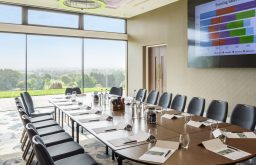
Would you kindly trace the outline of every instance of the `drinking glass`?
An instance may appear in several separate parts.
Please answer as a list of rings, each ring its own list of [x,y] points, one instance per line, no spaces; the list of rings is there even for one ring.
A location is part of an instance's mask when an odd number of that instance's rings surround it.
[[[212,132],[217,129],[218,129],[218,121],[217,120],[213,120],[211,124],[210,123],[211,132]]]
[[[186,124],[190,121],[192,117],[191,114],[187,113],[184,114],[185,124]]]
[[[219,136],[219,139],[224,143],[226,143],[226,131],[228,131],[224,128],[221,128],[220,130],[222,134],[222,135]]]
[[[190,139],[189,134],[180,134],[179,141],[181,145],[182,148],[188,149],[190,141]]]
[[[73,102],[77,101],[76,100],[77,91],[76,93],[76,91],[72,91],[72,97],[71,95],[72,101]]]
[[[71,97],[71,93],[67,93],[66,96],[67,99],[70,99]]]

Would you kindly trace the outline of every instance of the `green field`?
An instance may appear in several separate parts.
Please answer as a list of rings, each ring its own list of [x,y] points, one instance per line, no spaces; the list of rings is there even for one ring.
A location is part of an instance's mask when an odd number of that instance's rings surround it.
[[[35,96],[50,95],[64,94],[65,93],[65,89],[46,89],[44,90],[34,90],[28,91],[31,95]],[[16,97],[21,95],[19,94],[23,91],[0,91],[0,98],[11,98]],[[101,89],[103,89],[105,91],[106,88],[85,88],[84,89],[85,94],[86,92],[90,92],[101,91]]]

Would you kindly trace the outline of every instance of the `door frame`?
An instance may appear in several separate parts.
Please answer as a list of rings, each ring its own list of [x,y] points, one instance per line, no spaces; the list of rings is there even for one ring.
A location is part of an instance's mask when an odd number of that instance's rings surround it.
[[[143,87],[147,89],[149,89],[149,80],[148,82],[149,76],[148,76],[149,74],[149,67],[148,63],[149,57],[149,48],[155,47],[164,46],[167,48],[167,44],[152,44],[154,45],[149,45],[143,46]],[[166,53],[167,51],[169,49],[166,49]],[[167,57],[166,55],[165,53],[165,57]]]

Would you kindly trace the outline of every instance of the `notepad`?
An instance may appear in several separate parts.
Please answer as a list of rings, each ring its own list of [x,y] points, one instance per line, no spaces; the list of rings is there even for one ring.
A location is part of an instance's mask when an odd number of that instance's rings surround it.
[[[74,104],[71,102],[62,102],[64,103],[59,103],[56,105],[61,106],[69,106]]]
[[[104,115],[102,116],[90,118],[80,119],[79,121],[82,123],[94,122],[101,121],[107,121],[105,120],[110,121],[112,121],[110,120],[114,118],[111,116],[106,116]]]
[[[62,99],[64,98],[60,99],[52,99],[52,102],[56,103],[67,102],[70,100],[66,99]]]
[[[79,110],[82,108],[78,105],[71,104],[67,105],[65,106],[67,107],[62,107],[62,110],[69,111],[75,110]]]
[[[121,146],[135,144],[143,142],[147,143],[146,142],[146,141],[150,136],[150,134],[146,132],[139,132],[136,134],[128,137],[120,138],[109,140],[110,143],[116,147],[120,147]]]
[[[163,163],[177,150],[179,146],[179,142],[168,141],[158,140],[155,145],[155,146],[151,148],[140,157],[139,159],[145,161],[150,162]]]
[[[244,132],[238,133],[226,132],[225,134],[227,138],[242,138],[240,139],[249,138],[256,138],[256,134],[253,132]]]
[[[213,123],[209,120],[201,121],[195,121],[191,120],[186,124],[197,128],[199,128],[205,126],[209,126]]]
[[[162,118],[171,119],[176,119],[184,117],[185,116],[180,115],[172,114],[174,115],[167,114],[165,114],[161,116]]]
[[[118,130],[116,126],[108,126],[104,127],[96,128],[92,129],[95,133],[99,134],[100,133],[104,133],[108,132],[117,131]]]
[[[235,160],[251,155],[250,153],[243,151],[234,147],[223,144],[220,139],[216,138],[217,139],[213,139],[206,141],[202,142],[203,146],[208,150],[225,157],[231,159],[231,160]]]

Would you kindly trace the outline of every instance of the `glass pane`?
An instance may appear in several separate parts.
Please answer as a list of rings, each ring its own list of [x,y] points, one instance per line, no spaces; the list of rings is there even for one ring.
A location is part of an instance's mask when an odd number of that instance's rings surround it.
[[[0,4],[0,22],[5,23],[21,24],[22,20],[21,12],[21,10],[22,12],[21,7],[6,5],[4,5]]]
[[[19,96],[20,92],[24,90],[25,88],[25,48],[26,50],[25,43],[25,35],[19,34],[4,33],[0,33],[0,48],[1,52],[0,59],[0,107],[1,107],[0,111],[3,110],[11,110],[16,109],[13,98]]]
[[[28,35],[28,41],[27,45],[28,49],[27,60],[28,75],[28,79],[27,83],[28,85],[28,89],[32,95],[37,95],[64,94],[65,88],[68,87],[73,87],[77,86],[81,87],[82,81],[81,69],[82,43],[82,39],[77,38],[59,37],[48,36]]]
[[[126,41],[105,40],[97,39],[85,39],[84,45],[85,45],[84,51],[85,51],[84,63],[85,69],[84,83],[85,88],[97,88],[99,90],[103,88],[109,88],[115,86],[117,87],[122,86],[125,90],[125,75],[126,67],[125,63],[126,53]]]
[[[53,12],[44,11],[36,10],[29,10],[28,13],[28,24],[43,25],[48,26],[65,27],[74,28],[78,28],[78,15],[67,14],[63,13]]]
[[[120,33],[124,33],[126,32],[125,29],[126,24],[124,19],[111,18],[105,17],[95,16],[89,15],[85,15],[84,18],[84,26],[85,30],[99,31],[112,32]]]

